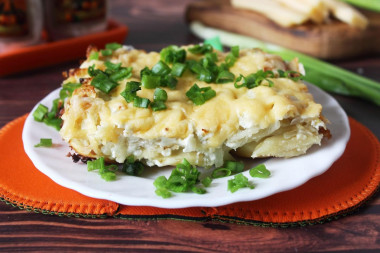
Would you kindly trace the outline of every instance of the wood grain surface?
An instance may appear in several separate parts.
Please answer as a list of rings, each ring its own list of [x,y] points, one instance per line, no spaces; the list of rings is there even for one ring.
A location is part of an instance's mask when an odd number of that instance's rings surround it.
[[[329,24],[318,25],[307,23],[299,26],[288,28],[281,27],[261,14],[251,11],[232,7],[229,0],[202,0],[190,4],[187,10],[186,15],[187,19],[193,21],[199,21],[208,26],[214,27],[254,37],[317,57],[327,59],[342,59],[366,54],[374,52],[380,53],[380,13],[366,11],[365,14],[370,21],[369,27],[364,30],[358,29],[333,19]]]
[[[142,252],[380,252],[380,200],[378,193],[372,200],[351,215],[327,223],[310,226],[281,229],[282,228],[268,228],[216,222],[194,222],[174,220],[125,220],[112,218],[102,219],[69,218],[42,214],[20,209],[0,202],[0,252],[18,251],[76,251],[106,252],[115,251]],[[190,33],[184,19],[185,6],[193,1],[162,0],[136,1],[119,1],[110,1],[111,7],[110,16],[130,26],[130,32],[125,44],[148,50],[157,50],[170,44],[186,44],[201,42]],[[77,66],[79,62],[69,62],[35,71],[18,74],[0,79],[0,127],[12,120],[30,111],[38,101],[57,87],[62,80],[61,72]],[[349,115],[369,128],[380,138],[380,107],[359,99],[334,95]],[[334,63],[343,67],[380,81],[380,57],[372,57],[353,59]]]

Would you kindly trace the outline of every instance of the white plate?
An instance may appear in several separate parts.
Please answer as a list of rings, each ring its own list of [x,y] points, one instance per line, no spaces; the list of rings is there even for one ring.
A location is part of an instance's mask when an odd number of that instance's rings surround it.
[[[166,199],[156,196],[153,184],[154,179],[161,175],[169,176],[172,168],[147,168],[141,177],[119,175],[117,181],[106,182],[95,172],[88,172],[85,163],[73,163],[71,158],[66,156],[71,151],[67,144],[63,142],[58,132],[54,129],[34,120],[31,113],[27,118],[24,127],[22,136],[25,150],[35,166],[43,173],[62,186],[69,188],[91,197],[108,200],[127,205],[152,206],[166,208],[180,208],[198,206],[218,206],[243,201],[251,201],[266,197],[276,193],[295,188],[303,184],[310,179],[325,172],[343,153],[350,135],[350,130],[347,116],[336,100],[326,93],[313,85],[308,86],[316,101],[323,105],[323,113],[332,123],[328,126],[333,137],[329,140],[323,142],[323,146],[314,146],[305,155],[288,159],[273,158],[267,159],[245,160],[247,169],[264,162],[272,174],[270,178],[266,179],[251,178],[247,170],[243,173],[256,185],[255,189],[244,188],[232,193],[227,190],[227,181],[234,176],[213,180],[211,186],[207,188],[207,193],[202,195],[191,193],[175,193],[173,197]],[[40,138],[53,138],[54,148],[34,148],[35,144],[39,143]],[[48,107],[52,104],[52,100],[58,97],[59,91],[57,88],[40,102]]]

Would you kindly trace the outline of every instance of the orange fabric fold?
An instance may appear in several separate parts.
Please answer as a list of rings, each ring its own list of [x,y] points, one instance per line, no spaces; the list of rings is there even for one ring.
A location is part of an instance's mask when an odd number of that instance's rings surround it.
[[[295,189],[279,193],[260,200],[236,203],[219,207],[199,207],[176,209],[169,209],[141,206],[132,206],[120,205],[111,201],[94,199],[58,185],[36,169],[25,153],[23,147],[21,135],[26,115],[13,121],[0,130],[0,152],[2,159],[0,178],[0,197],[12,203],[34,209],[55,213],[76,214],[84,216],[99,216],[104,215],[125,218],[159,218],[212,219],[237,222],[252,221],[268,223],[294,223],[306,221],[317,221],[324,218],[345,213],[356,208],[376,192],[380,182],[380,142],[365,126],[350,118],[351,136],[343,156],[333,164],[331,168],[323,174],[310,180],[303,185]]]

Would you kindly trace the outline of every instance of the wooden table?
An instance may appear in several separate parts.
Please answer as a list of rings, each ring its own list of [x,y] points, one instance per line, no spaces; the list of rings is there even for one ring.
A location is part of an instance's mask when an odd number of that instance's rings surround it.
[[[249,252],[253,251],[270,252],[299,252],[329,251],[340,252],[346,251],[355,252],[362,252],[380,250],[380,199],[377,195],[363,207],[352,215],[320,225],[284,229],[268,228],[212,222],[192,222],[172,220],[152,220],[148,221],[138,220],[68,218],[33,213],[0,203],[0,251],[44,250],[101,251],[122,250],[156,252],[160,251],[187,252]],[[189,1],[165,0],[131,1],[111,1],[111,9],[110,16],[129,26],[131,31],[125,43],[147,50],[157,50],[170,44],[187,44],[200,42],[197,38],[191,35],[184,21],[184,8]],[[36,103],[60,84],[62,80],[61,72],[77,66],[78,62],[70,62],[0,79],[0,127],[19,116],[29,112]],[[335,96],[349,115],[368,127],[380,139],[380,107],[359,99],[341,96]],[[335,63],[340,66],[374,79],[380,82],[380,56],[373,56]]]

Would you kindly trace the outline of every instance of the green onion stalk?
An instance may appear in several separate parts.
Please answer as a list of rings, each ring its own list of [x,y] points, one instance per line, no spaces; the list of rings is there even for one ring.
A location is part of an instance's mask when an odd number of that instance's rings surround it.
[[[306,73],[304,80],[317,86],[329,92],[339,94],[359,97],[370,101],[380,106],[380,83],[353,73],[336,66],[298,52],[252,38],[247,36],[235,34],[218,29],[207,27],[199,22],[191,22],[190,27],[191,31],[197,36],[204,39],[218,37],[223,45],[230,47],[237,45],[241,48],[250,48],[257,47],[267,52],[281,56],[285,60],[289,61],[297,57],[302,64],[304,65]]]
[[[367,9],[373,11],[380,12],[380,1],[376,0],[341,0],[343,1],[361,8]]]

